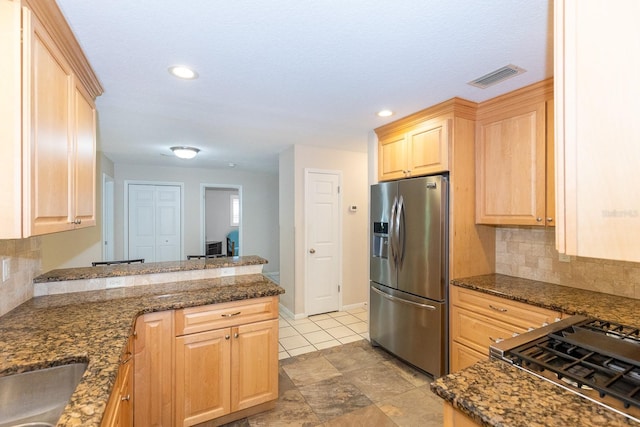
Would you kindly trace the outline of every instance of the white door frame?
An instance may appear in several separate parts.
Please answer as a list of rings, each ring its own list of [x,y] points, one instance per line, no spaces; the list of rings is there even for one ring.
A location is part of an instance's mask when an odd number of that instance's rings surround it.
[[[304,281],[303,290],[304,288],[305,313],[309,312],[309,305],[307,287],[309,282],[308,277],[307,258],[307,249],[309,245],[308,227],[307,226],[308,218],[307,205],[309,196],[306,190],[309,178],[309,174],[313,173],[320,174],[332,174],[338,176],[338,185],[340,189],[338,195],[338,232],[339,236],[337,244],[338,260],[338,273],[339,281],[338,304],[338,310],[342,310],[342,305],[343,285],[342,280],[343,276],[342,247],[342,240],[343,236],[342,229],[342,223],[343,219],[342,210],[342,197],[343,193],[342,189],[343,175],[341,170],[333,170],[309,168],[304,168],[304,187],[303,224],[304,232],[303,253],[305,258],[304,265]]]
[[[184,192],[184,183],[180,182],[148,181],[144,180],[124,180],[124,225],[123,229],[124,259],[129,259],[129,250],[128,237],[129,231],[128,216],[129,184],[138,185],[174,186],[180,186],[180,231],[181,235],[180,240],[180,259],[175,261],[183,260],[185,258],[184,251],[184,201],[185,197]]]
[[[243,196],[242,185],[218,184],[210,184],[200,183],[200,246],[204,255],[206,251],[206,191],[208,189],[233,189],[238,191],[238,193],[240,204],[240,222],[238,228],[238,246],[239,244],[238,256],[242,255],[243,246],[242,242],[243,236]],[[223,242],[222,253],[226,254],[226,242]]]
[[[111,261],[115,256],[115,232],[114,228],[115,216],[115,183],[114,178],[104,172],[102,175],[102,261]],[[112,256],[107,255],[106,246],[108,246]],[[106,188],[110,188],[109,192]]]

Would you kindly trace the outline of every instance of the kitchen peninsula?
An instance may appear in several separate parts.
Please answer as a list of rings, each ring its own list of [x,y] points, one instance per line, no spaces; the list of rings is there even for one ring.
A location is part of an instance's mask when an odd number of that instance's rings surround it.
[[[121,357],[137,327],[136,320],[148,314],[180,312],[190,307],[218,307],[236,303],[251,305],[256,301],[269,308],[269,321],[277,325],[277,299],[284,290],[261,274],[261,268],[267,261],[257,256],[205,260],[57,270],[38,277],[35,281],[42,286],[40,292],[48,286],[56,291],[35,297],[0,318],[0,376],[76,362],[88,362],[87,369],[57,425],[72,426],[103,426],[103,418],[121,366]],[[124,279],[124,286],[110,288],[112,278]],[[277,333],[274,349],[277,373]],[[74,291],[73,281],[84,284]],[[258,320],[262,320],[262,313],[252,312]],[[64,281],[66,290],[56,286]],[[220,327],[231,328],[233,324],[229,323]],[[93,290],[86,290],[85,286],[95,286]],[[240,319],[242,314],[233,318]],[[95,288],[104,285],[102,289]]]

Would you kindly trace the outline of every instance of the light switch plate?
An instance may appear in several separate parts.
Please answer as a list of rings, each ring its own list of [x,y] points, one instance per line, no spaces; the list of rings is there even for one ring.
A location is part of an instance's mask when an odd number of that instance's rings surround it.
[[[3,259],[2,260],[2,281],[5,282],[9,279],[10,275],[10,258],[5,258]]]

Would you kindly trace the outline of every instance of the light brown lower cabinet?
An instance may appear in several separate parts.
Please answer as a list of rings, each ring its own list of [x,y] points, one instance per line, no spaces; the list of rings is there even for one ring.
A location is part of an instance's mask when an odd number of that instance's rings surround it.
[[[454,372],[469,366],[481,360],[489,359],[489,346],[493,343],[553,322],[561,318],[561,313],[532,305],[519,302],[456,286],[452,286],[450,290],[450,371]]]
[[[278,320],[268,320],[249,324],[177,337],[176,342],[176,370],[175,375],[176,397],[175,401],[176,413],[176,426],[190,426],[253,407],[257,405],[278,399],[278,371],[277,348]]]
[[[278,296],[145,314],[136,320],[135,354],[135,398],[134,417],[136,426],[168,426],[217,425],[233,421],[274,407],[278,396]]]
[[[455,408],[449,403],[444,402],[443,419],[443,427],[476,427],[480,424],[477,423],[465,414]]]
[[[173,425],[173,381],[174,359],[173,351],[174,347],[174,311],[161,311],[163,312],[148,313],[138,317],[135,327],[134,354],[134,423],[136,427],[146,426],[169,427]]]
[[[120,365],[114,388],[106,407],[105,415],[100,427],[129,427],[133,426],[133,337],[131,337],[125,350],[121,356]]]

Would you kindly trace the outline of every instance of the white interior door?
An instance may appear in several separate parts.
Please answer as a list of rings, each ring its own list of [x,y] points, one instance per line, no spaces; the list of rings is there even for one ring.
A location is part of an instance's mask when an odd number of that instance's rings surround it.
[[[160,185],[129,184],[128,189],[128,257],[132,259],[143,258],[147,262],[174,261],[181,259],[181,190],[180,186]]]
[[[330,173],[306,171],[305,178],[306,184],[305,188],[306,262],[305,288],[306,302],[305,310],[307,315],[336,311],[339,307],[340,255],[341,250],[340,243],[341,234],[340,229],[340,197],[339,192],[340,178],[337,173]]]

